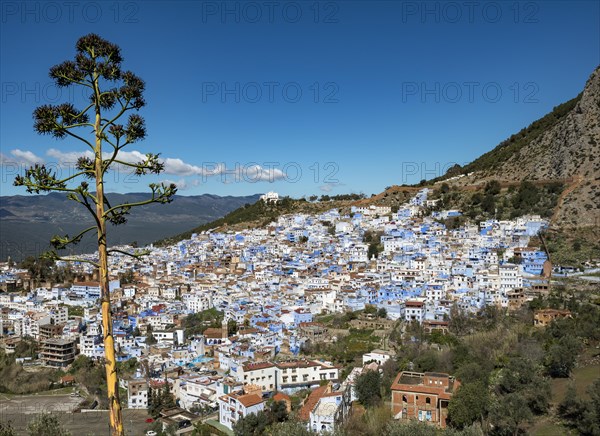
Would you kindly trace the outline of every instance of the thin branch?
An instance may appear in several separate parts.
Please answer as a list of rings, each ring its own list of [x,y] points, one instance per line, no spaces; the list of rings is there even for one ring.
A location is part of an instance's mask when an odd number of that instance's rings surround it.
[[[101,223],[96,213],[92,207],[87,199],[88,196],[91,197],[95,204],[97,204],[97,198],[91,194],[88,193],[85,195],[82,194],[83,202],[84,203],[82,203],[94,218],[96,222],[97,226],[97,228],[101,227]]]
[[[47,258],[55,261],[74,262],[79,262],[88,263],[92,265],[97,268],[99,268],[99,263],[90,260],[78,258],[67,257],[59,256],[57,252],[55,251],[48,251],[41,255],[41,257]]]
[[[70,239],[65,238],[65,240],[61,241],[59,236],[58,240],[60,247],[57,245],[55,245],[52,241],[56,240],[54,238],[51,242],[55,247],[56,249],[66,249],[66,246],[72,244],[77,244],[85,234],[93,230],[95,230],[98,228],[95,226],[91,226]]]
[[[76,80],[66,76],[64,74],[60,74],[59,76],[73,83],[79,84],[83,86],[85,86],[89,88],[92,88],[92,85],[88,83]]]
[[[106,211],[104,213],[104,217],[105,217],[110,213],[116,210],[116,209],[136,207],[150,204],[155,203],[160,201],[160,196],[156,198],[155,192],[152,193],[152,198],[150,199],[139,202],[133,203],[126,203],[115,206],[110,208]]]
[[[118,253],[132,257],[136,259],[136,260],[140,260],[143,256],[147,256],[150,252],[146,250],[147,251],[136,253],[130,253],[123,250],[115,249],[110,249],[106,252],[109,254],[114,253]]]
[[[103,136],[103,141],[107,142],[110,145],[114,148],[117,148],[118,146],[118,141],[116,145],[110,140],[109,140],[107,136],[105,136],[107,135]],[[122,148],[121,146],[120,148]]]
[[[127,162],[115,159],[110,163],[114,162],[122,165],[127,166],[134,168],[150,168],[149,166],[145,165],[139,165],[141,164]],[[127,144],[126,142],[121,148]]]
[[[58,255],[54,257],[55,260],[69,262],[81,262],[88,263],[96,267],[97,268],[99,268],[99,263],[90,260],[78,258],[70,258],[62,257]]]
[[[94,106],[94,103],[91,103],[77,115],[77,118],[81,116],[87,112],[90,109]]]
[[[70,239],[69,243],[74,240],[79,239],[88,232],[93,230],[97,230],[97,227],[95,226],[90,226],[90,227],[82,231],[76,236]]]
[[[85,127],[83,126],[92,127],[93,129],[94,125],[91,123],[76,123],[78,124],[66,125],[62,125],[61,127],[65,129],[69,129],[79,127]]]
[[[129,97],[126,101],[125,105],[124,106],[118,98],[118,100],[121,106],[121,109],[118,114],[105,124],[102,128],[100,132],[102,134],[103,134],[105,129],[109,126],[114,124],[114,122],[118,119],[128,110],[128,106],[131,100]]]
[[[121,137],[117,137],[117,138],[116,144],[111,143],[113,142],[107,139],[109,138],[105,138],[105,139],[114,149],[113,153],[111,157],[107,162],[105,166],[103,161],[103,167],[102,174],[104,175],[109,169],[112,164],[115,160],[120,150],[128,144],[128,142],[120,146],[119,144],[120,138]]]
[[[75,178],[85,174],[93,174],[93,171],[88,170],[84,170],[77,173],[64,179],[58,181],[57,183],[65,183]]]
[[[65,188],[56,187],[52,187],[45,185],[41,185],[33,183],[25,183],[22,185],[29,188],[38,189],[43,191],[45,190],[49,191],[70,192],[80,192],[75,189]]]
[[[65,133],[85,143],[93,150],[94,150],[94,146],[87,140],[71,132],[67,129],[65,129]],[[58,127],[62,127],[61,126],[57,124]]]

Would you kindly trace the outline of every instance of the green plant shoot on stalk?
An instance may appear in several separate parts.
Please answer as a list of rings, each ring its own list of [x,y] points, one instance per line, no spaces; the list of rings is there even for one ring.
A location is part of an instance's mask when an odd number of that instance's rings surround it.
[[[149,184],[152,196],[144,201],[111,205],[106,196],[104,184],[105,175],[113,167],[129,168],[135,175],[158,174],[165,169],[157,154],[146,154],[142,161],[136,162],[120,157],[120,150],[145,138],[146,132],[144,119],[135,112],[146,105],[143,96],[145,87],[144,82],[131,72],[122,70],[121,65],[123,60],[118,46],[94,34],[89,34],[77,40],[75,61],[66,61],[51,68],[49,74],[58,87],[86,87],[90,95],[89,103],[83,108],[77,108],[71,103],[39,106],[33,113],[34,129],[40,134],[47,134],[59,139],[71,138],[86,145],[91,151],[78,159],[75,173],[64,178],[42,164],[37,164],[26,170],[24,175],[15,177],[14,185],[26,187],[28,193],[35,193],[56,191],[65,192],[68,198],[79,203],[88,210],[93,220],[90,225],[75,236],[54,236],[51,241],[53,249],[43,255],[52,259],[72,261],[83,259],[61,258],[58,252],[73,244],[79,243],[86,234],[92,233],[96,234],[98,245],[98,261],[84,260],[98,268],[101,291],[102,322],[105,351],[105,364],[112,435],[124,435],[121,407],[118,391],[118,382],[110,305],[108,255],[117,252],[138,258],[146,253],[138,252],[133,253],[108,248],[106,224],[120,225],[125,223],[132,208],[153,203],[170,203],[177,190],[174,184]]]

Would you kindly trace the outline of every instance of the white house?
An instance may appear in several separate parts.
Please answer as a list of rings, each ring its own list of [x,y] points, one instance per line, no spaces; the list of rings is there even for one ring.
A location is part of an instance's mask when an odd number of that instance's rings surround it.
[[[127,384],[128,400],[128,408],[133,409],[147,409],[148,405],[148,384],[146,380],[142,379],[135,379],[133,380],[129,380]]]
[[[279,201],[279,197],[278,193],[270,191],[265,194],[261,195],[260,198],[263,201],[268,203],[269,202],[277,203]]]
[[[241,418],[243,418],[253,413],[256,414],[264,409],[264,403],[262,398],[258,395],[254,393],[250,394],[244,394],[242,390],[234,393],[224,395],[218,398],[219,410],[219,419],[220,423],[230,429],[233,429],[233,425]]]
[[[378,365],[383,365],[384,363],[395,355],[395,353],[391,351],[385,351],[376,349],[369,353],[363,354],[363,365],[373,361],[377,362]]]

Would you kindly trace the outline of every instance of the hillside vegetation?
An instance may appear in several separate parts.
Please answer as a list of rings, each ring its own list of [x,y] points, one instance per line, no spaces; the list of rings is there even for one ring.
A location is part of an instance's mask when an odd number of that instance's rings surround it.
[[[517,185],[504,186],[495,179],[483,185],[477,186],[469,189],[454,187],[444,183],[433,191],[432,198],[440,200],[434,209],[440,210],[445,209],[457,209],[462,211],[466,217],[476,222],[485,219],[495,218],[500,220],[511,219],[524,215],[532,214],[539,215],[544,218],[550,218],[565,186],[559,182],[541,183],[535,183],[528,181],[524,181]]]
[[[433,182],[462,174],[467,174],[472,172],[494,170],[499,169],[503,164],[512,158],[518,157],[522,149],[529,145],[554,126],[568,114],[582,98],[582,92],[577,97],[557,106],[549,113],[500,143],[493,149],[463,167],[457,165],[449,169],[445,175],[436,179],[430,180]]]

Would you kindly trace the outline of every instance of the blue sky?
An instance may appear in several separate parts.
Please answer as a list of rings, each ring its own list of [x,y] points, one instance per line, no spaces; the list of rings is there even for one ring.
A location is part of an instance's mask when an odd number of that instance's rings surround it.
[[[383,1],[218,2],[208,1],[36,2],[2,1],[0,150],[2,162],[1,195],[23,194],[25,190],[11,186],[14,175],[32,161],[43,161],[67,171],[65,163],[84,151],[83,145],[34,134],[31,113],[40,104],[78,101],[82,91],[57,90],[48,77],[49,67],[73,57],[76,39],[92,31],[122,47],[125,67],[145,79],[147,106],[140,111],[147,121],[148,139],[131,147],[129,152],[161,152],[168,171],[157,179],[177,182],[181,194],[246,195],[274,190],[287,195],[360,192],[370,195],[392,184],[413,183],[442,174],[451,163],[467,163],[581,91],[590,73],[600,64],[600,5],[595,1],[425,2]],[[108,178],[111,191],[142,192],[152,178],[137,180],[120,172]]]

